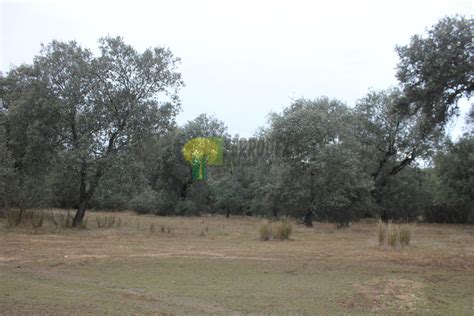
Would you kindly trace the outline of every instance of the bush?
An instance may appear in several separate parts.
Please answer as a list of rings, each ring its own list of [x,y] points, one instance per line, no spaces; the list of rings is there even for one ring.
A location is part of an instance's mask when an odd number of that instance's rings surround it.
[[[178,199],[177,195],[174,192],[162,190],[158,192],[157,201],[157,209],[155,214],[158,215],[175,215]]]
[[[433,205],[427,208],[424,213],[425,221],[429,222],[444,223],[455,223],[464,224],[468,222],[472,212],[474,213],[469,205],[450,206],[446,204],[441,204],[439,205]]]
[[[158,207],[159,202],[158,199],[158,193],[150,188],[148,188],[137,196],[131,200],[131,209],[139,214],[155,213]]]
[[[185,201],[181,200],[176,203],[175,212],[176,215],[199,215],[199,210],[196,204],[194,201],[184,200]]]

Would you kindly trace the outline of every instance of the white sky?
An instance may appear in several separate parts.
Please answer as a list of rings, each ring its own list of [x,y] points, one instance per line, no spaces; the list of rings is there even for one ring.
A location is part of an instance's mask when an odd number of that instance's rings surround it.
[[[420,33],[446,15],[461,14],[469,17],[473,14],[471,1],[460,0],[442,1],[419,1],[413,0],[379,1],[329,1],[265,1],[261,0],[217,1],[159,1],[97,1],[22,1],[0,0],[0,71],[5,73],[14,65],[32,62],[33,56],[39,52],[40,43],[47,43],[54,39],[65,40],[76,40],[84,46],[96,50],[98,38],[107,35],[119,35],[139,50],[155,46],[167,46],[182,60],[181,69],[186,86],[180,93],[184,109],[177,119],[181,124],[204,112],[215,115],[227,124],[231,133],[247,137],[266,122],[266,116],[271,111],[278,111],[298,97],[314,98],[324,95],[342,100],[351,106],[371,88],[383,89],[396,84],[395,69],[398,59],[393,46],[408,44],[410,36]],[[459,136],[464,117],[460,117],[453,128],[453,137]],[[464,100],[461,107],[462,116],[468,110],[468,101]]]

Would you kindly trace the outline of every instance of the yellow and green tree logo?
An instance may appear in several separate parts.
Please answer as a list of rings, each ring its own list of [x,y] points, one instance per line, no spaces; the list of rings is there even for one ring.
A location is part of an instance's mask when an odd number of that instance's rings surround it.
[[[215,137],[204,138],[203,136],[198,138],[194,138],[188,141],[183,147],[182,152],[185,159],[191,164],[192,170],[192,176],[193,180],[203,180],[207,178],[207,166],[214,165],[223,165],[223,139]]]

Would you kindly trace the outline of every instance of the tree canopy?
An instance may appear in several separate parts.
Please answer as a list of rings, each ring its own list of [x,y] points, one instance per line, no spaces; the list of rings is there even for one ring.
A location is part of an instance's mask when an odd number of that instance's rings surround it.
[[[139,52],[119,37],[100,38],[98,55],[74,42],[55,41],[43,46],[31,65],[15,67],[0,79],[0,208],[15,207],[21,209],[51,206],[77,209],[72,225],[79,226],[88,208],[126,210],[159,215],[239,214],[270,216],[315,214],[319,220],[335,222],[341,227],[364,216],[374,216],[386,219],[409,220],[419,217],[442,222],[466,222],[473,218],[472,184],[473,174],[473,106],[466,118],[467,130],[458,141],[447,140],[447,125],[456,114],[459,99],[470,97],[473,89],[472,29],[470,20],[460,16],[443,18],[423,35],[413,35],[408,45],[396,47],[400,60],[397,67],[399,85],[382,90],[371,90],[354,104],[347,104],[335,98],[324,97],[295,99],[281,111],[269,114],[268,122],[252,137],[246,139],[229,134],[226,124],[215,117],[204,113],[180,126],[174,121],[181,108],[179,96],[183,81],[178,70],[180,61],[168,48],[156,47]]]

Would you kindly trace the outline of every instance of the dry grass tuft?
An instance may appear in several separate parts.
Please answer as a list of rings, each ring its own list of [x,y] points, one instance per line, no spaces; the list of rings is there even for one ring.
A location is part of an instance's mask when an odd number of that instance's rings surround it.
[[[387,227],[388,240],[388,244],[392,247],[396,247],[398,243],[399,230],[397,225],[392,224],[394,223],[389,223]]]
[[[7,221],[6,226],[11,228],[19,226],[26,227],[30,227],[35,229],[39,228],[43,226],[45,216],[43,210],[27,210],[9,209],[4,212],[5,217]]]
[[[259,235],[261,240],[265,241],[270,240],[272,236],[271,225],[267,222],[266,222],[262,224],[259,229]]]
[[[286,240],[290,239],[293,230],[293,226],[291,222],[288,218],[285,217],[280,220],[276,222],[270,223],[266,222],[261,225],[259,229],[259,233],[260,239],[265,241],[268,240]]]
[[[390,222],[386,225],[383,221],[379,220],[376,225],[377,234],[379,246],[383,246],[385,244],[392,246],[390,247],[404,246],[408,246],[411,241],[414,229],[413,224],[394,224]]]
[[[410,243],[412,236],[414,228],[408,225],[401,225],[399,229],[399,240],[401,245],[404,246],[408,246]]]
[[[96,217],[97,227],[100,228],[108,228],[121,227],[122,223],[122,221],[119,217],[119,220],[117,220],[116,216],[98,216]]]
[[[380,219],[379,219],[376,224],[377,226],[377,230],[378,242],[380,246],[384,244],[386,238],[386,234],[385,223]]]
[[[273,237],[274,239],[283,240],[289,240],[292,233],[293,227],[291,222],[287,217],[283,217],[280,221],[273,223],[272,231],[273,233]]]

